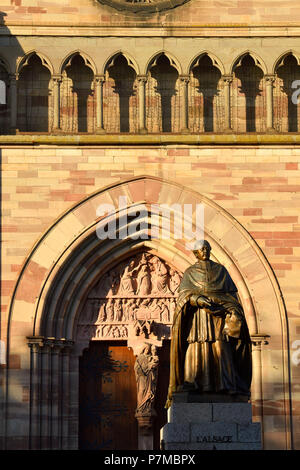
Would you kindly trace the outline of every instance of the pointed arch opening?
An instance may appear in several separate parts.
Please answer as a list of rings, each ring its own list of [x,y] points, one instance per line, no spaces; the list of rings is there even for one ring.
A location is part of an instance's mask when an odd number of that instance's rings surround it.
[[[262,65],[258,58],[250,53],[246,53],[235,61],[233,68],[233,78],[231,90],[231,117],[232,127],[235,132],[264,132],[266,128],[266,94],[265,83],[263,79],[264,75]]]
[[[62,82],[60,88],[60,113],[61,129],[66,132],[75,133],[89,133],[94,131],[95,125],[95,105],[93,84],[94,76],[94,68],[89,60],[78,51],[63,62],[62,69]]]
[[[115,133],[117,132],[136,133],[138,130],[138,105],[137,82],[137,73],[132,61],[127,58],[124,54],[120,53],[114,56],[105,66],[105,80],[103,86],[103,107],[104,127],[107,132]]]
[[[163,52],[154,58],[149,64],[147,73],[146,96],[146,126],[149,132],[180,132],[180,96],[179,75],[177,66],[173,59]]]
[[[17,82],[18,94],[18,106],[17,127],[22,132],[48,132],[51,127],[52,119],[51,113],[52,103],[52,99],[50,87],[51,71],[51,67],[46,59],[34,52],[27,55],[20,63],[18,67],[18,78]]]
[[[194,260],[193,254],[181,240],[174,239],[132,237],[104,239],[98,239],[96,227],[104,228],[113,217],[122,222],[116,230],[122,230],[129,224],[124,220],[123,208],[108,215],[97,215],[97,207],[109,202],[117,208],[120,195],[128,198],[127,207],[135,210],[144,203],[150,212],[154,211],[153,206],[166,203],[180,205],[201,203],[204,207],[205,235],[212,247],[213,259],[226,266],[238,289],[251,334],[255,337],[264,333],[270,335],[269,343],[262,352],[255,351],[252,401],[257,419],[262,420],[265,448],[272,445],[274,429],[264,414],[265,407],[271,406],[274,399],[279,400],[284,408],[285,430],[288,444],[291,430],[289,418],[290,402],[289,383],[286,379],[289,374],[287,320],[284,305],[276,278],[264,255],[247,231],[229,214],[214,202],[200,194],[176,183],[145,175],[107,187],[96,192],[70,209],[48,229],[28,257],[16,286],[9,310],[8,341],[8,354],[22,353],[33,369],[26,375],[22,369],[22,381],[27,380],[31,389],[33,404],[42,402],[37,398],[40,391],[34,378],[47,374],[48,380],[43,381],[44,387],[52,384],[54,406],[65,413],[53,416],[53,430],[68,419],[77,421],[78,391],[78,359],[91,340],[89,332],[82,342],[77,336],[78,320],[91,291],[105,273],[116,266],[120,266],[129,257],[143,251],[157,256],[182,273]],[[65,441],[74,444],[78,439],[76,427],[71,429],[62,428]],[[20,343],[19,322],[20,315],[31,345],[31,354],[24,338]],[[40,408],[33,405],[30,411],[31,423],[41,422]],[[148,212],[133,230],[136,235],[145,235],[148,229],[141,225],[142,220],[148,220]],[[276,377],[263,376],[262,371],[270,362],[276,369]],[[10,403],[14,406],[14,397],[7,395],[7,415],[11,418]],[[31,437],[35,443],[41,428],[31,427]],[[156,219],[161,228],[165,216],[161,215]],[[60,395],[59,390],[65,379],[68,384]],[[50,361],[52,370],[48,370],[43,360]],[[49,396],[49,389],[43,391],[45,397]],[[278,349],[279,336],[282,347]],[[58,372],[62,374],[57,382]]]
[[[189,93],[189,128],[193,132],[220,132],[222,129],[224,102],[223,89],[223,84],[221,78],[221,71],[216,61],[211,58],[208,54],[203,54],[192,63],[190,70]]]
[[[290,52],[281,57],[277,62],[275,66],[274,99],[274,127],[279,132],[299,132],[300,128],[300,107],[298,103],[298,92],[300,85],[300,69],[299,58],[292,52]]]

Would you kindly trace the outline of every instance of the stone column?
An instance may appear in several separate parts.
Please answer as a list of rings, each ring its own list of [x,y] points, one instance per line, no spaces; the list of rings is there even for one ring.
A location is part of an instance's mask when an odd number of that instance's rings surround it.
[[[47,340],[52,341],[51,348],[52,348],[51,355],[51,449],[58,450],[60,447],[60,434],[61,428],[60,424],[61,420],[61,411],[60,407],[61,397],[61,381],[60,358],[60,354],[62,346],[60,341],[50,338]]]
[[[31,369],[30,380],[30,407],[29,442],[29,449],[34,450],[40,449],[40,380],[40,350],[43,345],[43,336],[34,336],[32,337],[27,337],[30,350],[30,365]]]
[[[231,87],[230,87],[232,80],[232,75],[224,75],[223,74],[222,79],[224,83],[224,131],[227,132],[232,130],[231,127],[231,106],[230,93]]]
[[[138,76],[137,78],[138,82],[138,86],[139,108],[139,132],[143,134],[147,133],[146,124],[146,116],[145,95],[145,90],[146,86],[147,78],[146,76]]]
[[[262,407],[263,403],[262,380],[262,373],[263,375],[262,366],[262,361],[261,357],[262,349],[262,345],[268,344],[267,337],[268,339],[269,335],[263,334],[251,334],[252,348],[252,352],[253,368],[252,379],[253,385],[251,391],[251,395],[252,403],[256,409],[255,408],[256,413],[259,417],[261,423],[262,431],[263,436],[263,409]]]
[[[97,75],[94,80],[95,80],[96,102],[96,133],[99,134],[105,133],[103,121],[103,84],[106,78],[102,75]]]
[[[71,349],[74,343],[73,341],[64,340],[61,358],[61,371],[62,379],[61,377],[62,389],[62,394],[61,407],[62,405],[61,414],[61,442],[60,449],[69,449],[69,436],[70,406],[70,355]]]
[[[186,133],[190,132],[189,131],[188,124],[188,92],[189,76],[180,76],[180,79],[182,83],[182,104],[181,108],[182,112],[181,119],[181,132]]]
[[[50,346],[46,342],[41,350],[41,375],[42,373],[41,388],[40,404],[41,414],[41,427],[40,431],[41,439],[41,448],[45,450],[51,449],[50,425],[51,413],[51,383],[50,379],[51,369],[51,350]]]
[[[17,77],[14,73],[9,76],[10,81],[9,94],[10,117],[10,127],[11,131],[16,131],[17,125]]]
[[[273,84],[275,80],[275,76],[273,75],[266,75],[265,77],[266,89],[266,125],[267,131],[271,132],[274,131],[273,118]]]
[[[55,75],[52,77],[53,85],[53,131],[61,130],[60,129],[60,90],[61,76],[59,75]]]

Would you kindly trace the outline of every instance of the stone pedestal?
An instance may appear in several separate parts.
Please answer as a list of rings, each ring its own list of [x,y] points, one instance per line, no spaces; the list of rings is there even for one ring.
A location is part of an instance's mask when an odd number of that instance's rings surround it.
[[[252,409],[251,404],[246,402],[228,401],[194,402],[187,402],[181,397],[174,396],[172,405],[168,411],[168,422],[161,430],[161,447],[166,450],[259,450],[262,448],[261,437],[261,427],[260,423],[252,423]]]

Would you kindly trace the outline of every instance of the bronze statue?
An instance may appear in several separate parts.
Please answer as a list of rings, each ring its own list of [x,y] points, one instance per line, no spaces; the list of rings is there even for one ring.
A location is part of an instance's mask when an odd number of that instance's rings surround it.
[[[205,239],[198,242],[193,252],[197,258],[197,262],[186,270],[184,274],[178,290],[179,294],[173,320],[170,357],[170,381],[166,409],[170,406],[173,392],[189,391],[193,394],[229,394],[237,397],[242,395],[249,398],[252,373],[251,348],[251,341],[242,306],[239,302],[237,296],[237,289],[226,268],[210,259],[211,246]]]

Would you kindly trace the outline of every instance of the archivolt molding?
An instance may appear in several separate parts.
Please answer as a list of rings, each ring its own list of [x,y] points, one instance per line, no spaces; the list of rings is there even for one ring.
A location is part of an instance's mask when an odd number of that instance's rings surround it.
[[[90,253],[94,254],[97,250],[102,261],[117,259],[130,250],[137,249],[139,245],[131,240],[114,240],[107,246],[95,236],[96,225],[102,221],[96,217],[96,210],[99,205],[105,203],[114,203],[116,208],[119,195],[127,195],[130,206],[142,202],[150,204],[155,203],[203,204],[205,217],[205,235],[211,242],[216,259],[225,264],[237,284],[247,316],[251,322],[252,333],[261,332],[271,334],[275,332],[279,321],[281,331],[286,334],[286,321],[284,308],[277,282],[272,271],[260,250],[252,238],[234,218],[214,203],[201,195],[177,184],[150,177],[139,178],[111,186],[92,195],[65,213],[45,234],[33,249],[24,266],[16,287],[10,306],[10,328],[13,328],[14,312],[26,305],[24,316],[30,324],[35,319],[31,334],[38,334],[50,333],[46,324],[50,325],[55,312],[51,309],[45,321],[44,302],[56,275],[70,280],[71,285],[76,287],[76,299],[72,293],[71,302],[79,303],[78,284],[86,285],[86,273],[92,269],[83,262],[82,255],[88,259]],[[173,253],[171,261],[181,270],[194,261],[193,255],[177,240],[155,242],[150,240],[141,242],[168,256]],[[50,329],[52,334],[63,335],[72,340],[72,327],[60,329],[59,325],[65,321],[63,312],[59,308],[59,315]],[[74,271],[74,255],[79,245],[81,254],[76,254]],[[30,291],[31,299],[24,299],[24,293]],[[69,287],[64,281],[61,285],[65,292]],[[105,269],[110,261],[104,263]],[[57,292],[53,296],[60,298]]]
[[[76,326],[83,306],[91,289],[107,270],[129,257],[146,250],[150,254],[155,254],[178,270],[182,272],[191,264],[195,262],[194,256],[181,240],[173,239],[126,239],[99,240],[96,235],[97,224],[104,225],[108,220],[107,216],[97,217],[96,212],[100,204],[112,204],[118,208],[119,196],[127,196],[128,206],[137,208],[140,204],[145,204],[149,210],[156,204],[191,204],[202,203],[204,207],[205,236],[212,246],[213,259],[225,265],[237,286],[245,312],[251,335],[270,335],[269,345],[265,347],[263,354],[267,363],[271,362],[277,371],[277,390],[281,389],[281,397],[285,411],[288,448],[290,431],[289,416],[289,369],[287,323],[286,314],[280,290],[273,272],[260,249],[247,231],[228,213],[214,202],[196,192],[176,183],[149,176],[142,176],[104,188],[92,194],[66,212],[53,224],[36,244],[29,255],[24,265],[13,294],[9,311],[8,336],[8,354],[13,354],[16,350],[28,355],[28,348],[25,341],[20,345],[20,336],[18,319],[22,317],[23,332],[24,336],[52,338],[59,342],[75,342],[73,353],[77,357],[89,343],[88,339],[82,342],[76,340]],[[261,403],[264,398],[264,393],[268,393],[268,383],[262,385],[262,391],[253,395]],[[255,387],[259,387],[260,379],[255,379]],[[122,212],[116,215],[122,220]],[[282,345],[278,347],[278,338]]]

